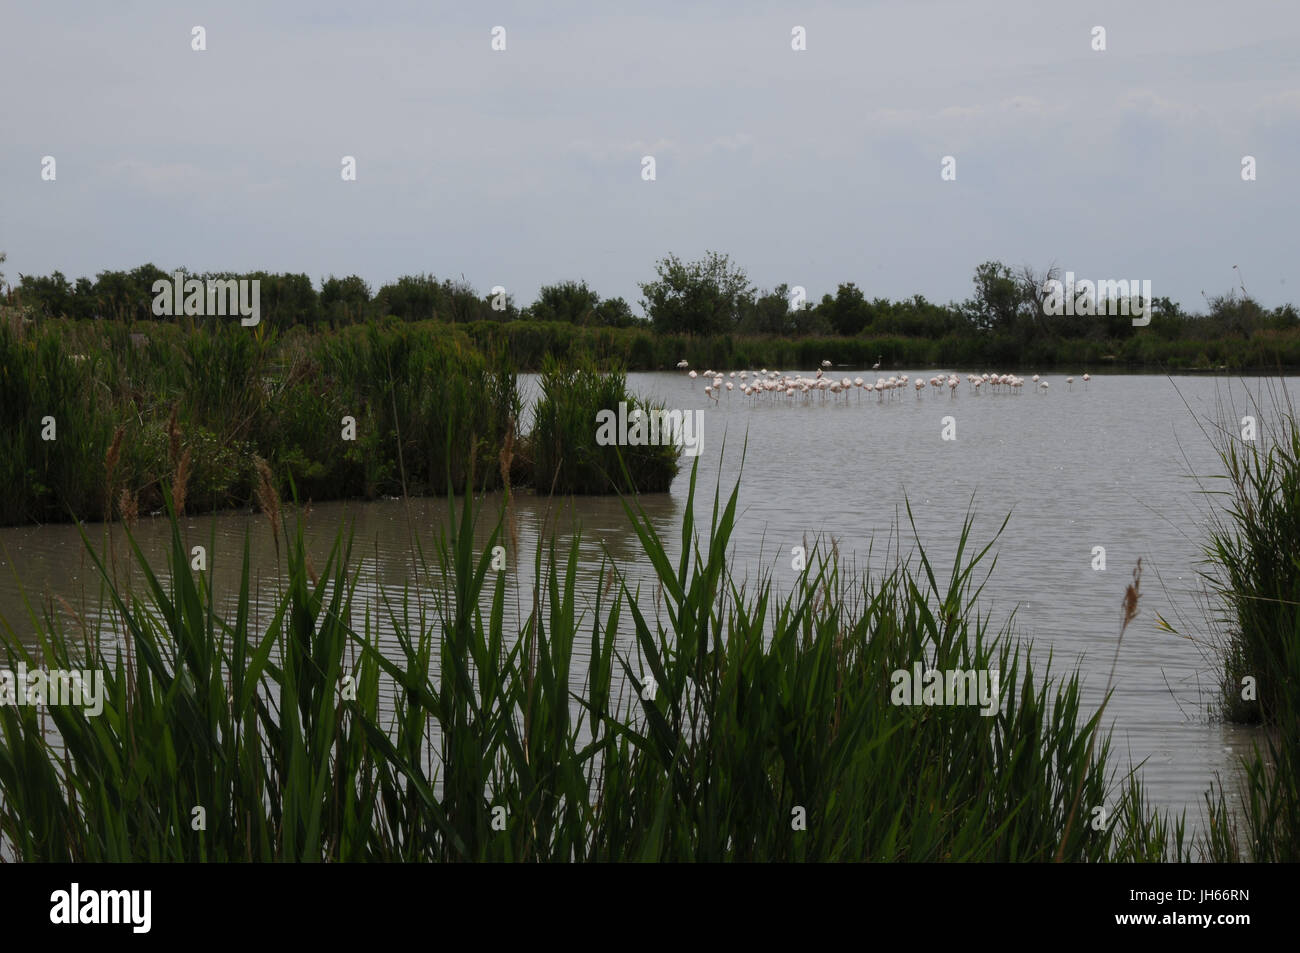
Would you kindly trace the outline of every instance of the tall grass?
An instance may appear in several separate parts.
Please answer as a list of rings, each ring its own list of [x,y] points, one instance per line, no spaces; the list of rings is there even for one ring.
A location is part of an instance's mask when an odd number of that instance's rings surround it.
[[[1300,860],[1300,540],[1300,424],[1285,389],[1273,392],[1271,406],[1256,401],[1251,410],[1260,427],[1256,440],[1244,441],[1234,420],[1220,426],[1214,436],[1223,470],[1222,487],[1216,494],[1225,504],[1212,520],[1206,552],[1212,570],[1205,574],[1221,607],[1223,669],[1222,708],[1226,720],[1264,726],[1263,741],[1245,761],[1243,800],[1245,807],[1245,843],[1234,828],[1222,789],[1207,801],[1214,824],[1217,859]]]
[[[1215,572],[1207,575],[1221,601],[1230,632],[1225,661],[1224,682],[1225,716],[1236,722],[1276,724],[1295,712],[1300,683],[1300,427],[1291,408],[1277,400],[1266,414],[1255,407],[1255,418],[1272,424],[1253,442],[1242,441],[1235,428],[1220,430],[1219,455],[1224,468],[1223,513],[1212,527],[1206,551]],[[1243,700],[1242,678],[1253,678],[1256,700]]]
[[[447,519],[422,562],[420,588],[358,605],[356,562],[341,533],[319,574],[308,557],[300,520],[272,519],[284,554],[275,612],[264,628],[252,625],[248,547],[233,609],[223,611],[208,574],[194,570],[174,519],[167,573],[158,577],[132,542],[145,584],[127,594],[97,556],[107,604],[106,625],[46,613],[35,649],[8,638],[9,662],[101,670],[110,687],[103,716],[91,718],[75,708],[49,708],[50,732],[34,707],[0,707],[0,836],[4,850],[23,860],[1022,860],[1149,860],[1182,854],[1182,831],[1147,810],[1136,778],[1112,774],[1097,717],[1082,712],[1077,677],[1059,680],[977,608],[991,546],[972,547],[969,520],[946,574],[923,552],[861,577],[846,574],[836,552],[814,548],[807,571],[782,587],[771,576],[739,580],[728,565],[739,490],[714,491],[709,519],[697,523],[694,469],[676,559],[635,499],[624,501],[654,595],[609,559],[592,589],[578,581],[578,541],[539,540],[532,567],[535,599],[516,626],[508,625],[506,576],[490,567],[503,514],[476,540],[477,505],[471,493],[449,501]],[[929,667],[1001,670],[1000,709],[987,718],[972,706],[905,707],[891,703],[891,673],[919,662]],[[1069,823],[1076,796],[1086,819],[1103,807],[1107,824]]]
[[[625,373],[618,369],[601,374],[588,359],[571,364],[547,357],[541,376],[541,397],[536,408],[530,447],[534,463],[533,483],[539,491],[572,494],[608,493],[613,489],[622,492],[667,492],[678,471],[679,447],[661,434],[662,443],[626,446],[598,443],[598,415],[605,410],[619,417],[621,403],[628,418],[639,412],[647,419],[663,409],[662,405],[641,400],[627,390]]]
[[[269,461],[284,495],[291,479],[304,498],[314,500],[462,492],[476,473],[478,490],[531,484],[535,472],[519,422],[524,415],[514,365],[503,345],[476,346],[463,334],[433,322],[414,324],[388,320],[314,335],[300,328],[281,335],[269,323],[251,330],[219,321],[201,321],[183,329],[175,324],[47,321],[25,328],[0,321],[0,476],[8,490],[0,500],[0,524],[78,519],[108,519],[134,512],[162,512],[165,489],[190,513],[252,505],[258,483],[255,460]],[[594,422],[575,444],[570,419],[538,443],[564,457],[575,482],[559,491],[609,493],[617,489],[664,490],[677,470],[666,448],[631,449],[633,482],[623,482],[609,453],[579,454],[593,440]],[[588,404],[625,393],[625,377],[550,377],[542,420],[557,425],[563,408],[586,411]],[[114,470],[106,483],[101,463],[114,445]],[[510,469],[503,474],[499,462],[508,447],[515,455]],[[54,420],[55,440],[44,439],[46,417]],[[544,492],[555,486],[548,470]]]
[[[357,462],[367,467],[366,494],[441,493],[466,488],[471,473],[477,473],[493,488],[501,483],[497,458],[508,437],[514,439],[521,410],[513,372],[497,362],[495,366],[461,339],[439,334],[435,325],[412,326],[393,321],[350,328],[318,341],[323,375],[337,383],[336,408],[357,419],[359,438],[349,452]],[[297,431],[304,442],[320,431],[309,417]],[[385,462],[383,470],[374,465],[379,459]]]
[[[94,363],[66,347],[66,340],[46,328],[26,333],[0,321],[0,478],[6,491],[0,495],[0,524],[48,517],[56,499],[79,512],[99,513],[103,505],[102,463],[114,429],[103,393],[96,385]]]

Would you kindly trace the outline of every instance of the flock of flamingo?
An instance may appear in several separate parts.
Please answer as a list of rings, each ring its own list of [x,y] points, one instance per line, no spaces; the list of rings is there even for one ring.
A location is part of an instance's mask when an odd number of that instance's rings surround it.
[[[876,393],[878,401],[899,396],[910,388],[919,400],[929,387],[938,395],[946,388],[951,398],[956,398],[962,380],[954,374],[912,379],[906,374],[877,378],[873,383],[861,377],[836,379],[825,375],[831,363],[824,360],[814,376],[790,375],[766,369],[725,373],[706,370],[701,374],[689,369],[688,375],[693,381],[701,377],[705,380],[704,395],[717,402],[725,391],[728,398],[737,387],[745,397],[802,398],[848,395],[856,391],[860,399],[863,393]],[[984,389],[993,393],[1021,394],[1025,381],[1015,374],[966,374],[967,390],[977,396]],[[1044,396],[1049,390],[1049,382],[1036,373],[1031,380],[1037,393]],[[1086,372],[1081,378],[1085,390],[1091,378]],[[677,364],[678,369],[688,370],[689,364],[684,360]],[[1064,379],[1071,390],[1075,379],[1071,376]],[[879,359],[872,369],[880,369]]]

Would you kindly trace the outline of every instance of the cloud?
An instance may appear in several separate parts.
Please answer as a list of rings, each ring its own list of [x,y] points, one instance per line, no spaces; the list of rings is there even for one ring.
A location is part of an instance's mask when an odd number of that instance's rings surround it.
[[[212,170],[189,162],[174,162],[152,161],[136,158],[125,158],[117,161],[110,166],[108,176],[133,189],[156,196],[177,197],[212,187]]]

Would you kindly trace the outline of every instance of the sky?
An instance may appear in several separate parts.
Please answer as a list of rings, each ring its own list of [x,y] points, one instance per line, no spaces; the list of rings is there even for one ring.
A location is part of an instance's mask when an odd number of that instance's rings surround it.
[[[375,289],[403,274],[423,273],[506,289],[521,306],[544,284],[573,279],[637,304],[665,254],[694,259],[713,249],[730,255],[759,289],[800,285],[812,301],[852,280],[870,297],[966,300],[976,265],[987,260],[1074,272],[1078,279],[1142,279],[1191,311],[1240,285],[1268,308],[1300,299],[1300,261],[1293,238],[1300,211],[1300,4],[1263,0],[790,2],[518,3],[292,2],[6,4],[0,18],[0,246],[6,280],[60,270],[70,278],[150,263],[169,270],[306,272],[313,280],[358,273]],[[1243,156],[1254,156],[1255,180],[1242,180]],[[355,157],[356,180],[343,179],[343,156]],[[504,27],[505,50],[493,50],[493,27]],[[643,178],[643,156],[654,156],[654,180]],[[944,156],[955,159],[955,178],[942,178]],[[793,50],[795,27],[803,27],[806,49]],[[1094,50],[1096,26],[1105,28],[1105,50]],[[207,48],[193,50],[198,25]]]

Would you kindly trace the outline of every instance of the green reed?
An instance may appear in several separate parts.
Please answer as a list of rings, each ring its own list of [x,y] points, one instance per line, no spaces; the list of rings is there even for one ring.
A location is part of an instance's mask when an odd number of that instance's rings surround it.
[[[195,570],[174,516],[166,574],[158,575],[125,531],[143,582],[128,593],[92,548],[102,581],[104,624],[46,609],[35,647],[6,639],[8,663],[99,670],[109,685],[103,714],[94,718],[74,707],[0,706],[0,849],[24,860],[878,860],[967,861],[1148,860],[1183,857],[1182,829],[1147,811],[1136,778],[1108,770],[1109,745],[1081,704],[1077,676],[1060,681],[977,608],[993,544],[974,548],[968,519],[949,570],[934,565],[923,549],[864,575],[847,573],[835,550],[813,546],[806,571],[737,579],[730,562],[739,487],[714,491],[708,519],[697,520],[694,468],[676,558],[633,497],[624,506],[654,584],[642,585],[607,558],[593,587],[578,581],[578,539],[542,538],[524,575],[533,579],[531,601],[517,624],[509,625],[507,574],[493,568],[494,547],[506,540],[504,508],[486,524],[472,493],[449,499],[447,521],[416,554],[420,582],[371,602],[357,602],[358,562],[341,530],[319,573],[309,558],[300,519],[270,516],[282,553],[273,615],[255,625],[247,543],[233,607],[225,609],[208,572]],[[906,707],[891,702],[891,673],[919,662],[941,669],[1001,670],[1001,707],[988,717],[971,705]],[[1067,822],[1078,791],[1080,822]]]
[[[666,492],[678,471],[679,447],[662,433],[659,443],[627,446],[599,443],[598,417],[603,411],[618,417],[621,403],[625,419],[640,413],[647,420],[664,409],[663,405],[639,399],[627,390],[625,373],[617,368],[605,373],[598,372],[590,360],[579,360],[571,364],[549,357],[544,362],[541,377],[542,396],[537,405],[529,446],[534,464],[533,484],[540,493],[583,494],[618,492]]]
[[[317,334],[298,328],[282,333],[269,324],[250,329],[213,319],[196,319],[190,325],[49,320],[22,329],[0,321],[0,475],[10,489],[0,501],[0,525],[77,519],[106,520],[162,511],[168,489],[182,514],[249,506],[256,496],[259,458],[272,464],[279,492],[286,493],[291,479],[305,499],[321,500],[462,492],[475,472],[478,490],[535,484],[539,492],[664,492],[677,471],[677,451],[665,446],[623,448],[631,465],[629,481],[618,467],[616,448],[596,446],[596,410],[624,401],[648,411],[652,405],[628,393],[623,372],[601,373],[580,357],[582,372],[546,374],[534,434],[519,430],[524,416],[513,353],[506,341],[473,342],[466,334],[436,322],[375,321]],[[46,418],[54,420],[55,440],[45,433]]]
[[[1263,726],[1263,739],[1243,762],[1244,831],[1237,830],[1221,788],[1206,800],[1212,822],[1215,859],[1300,860],[1300,643],[1300,426],[1285,389],[1273,391],[1271,402],[1253,401],[1251,411],[1259,430],[1254,439],[1244,440],[1236,420],[1220,425],[1212,435],[1223,469],[1215,495],[1224,505],[1212,518],[1206,553],[1210,569],[1204,575],[1219,604],[1220,650],[1223,664],[1222,709],[1226,720]]]

